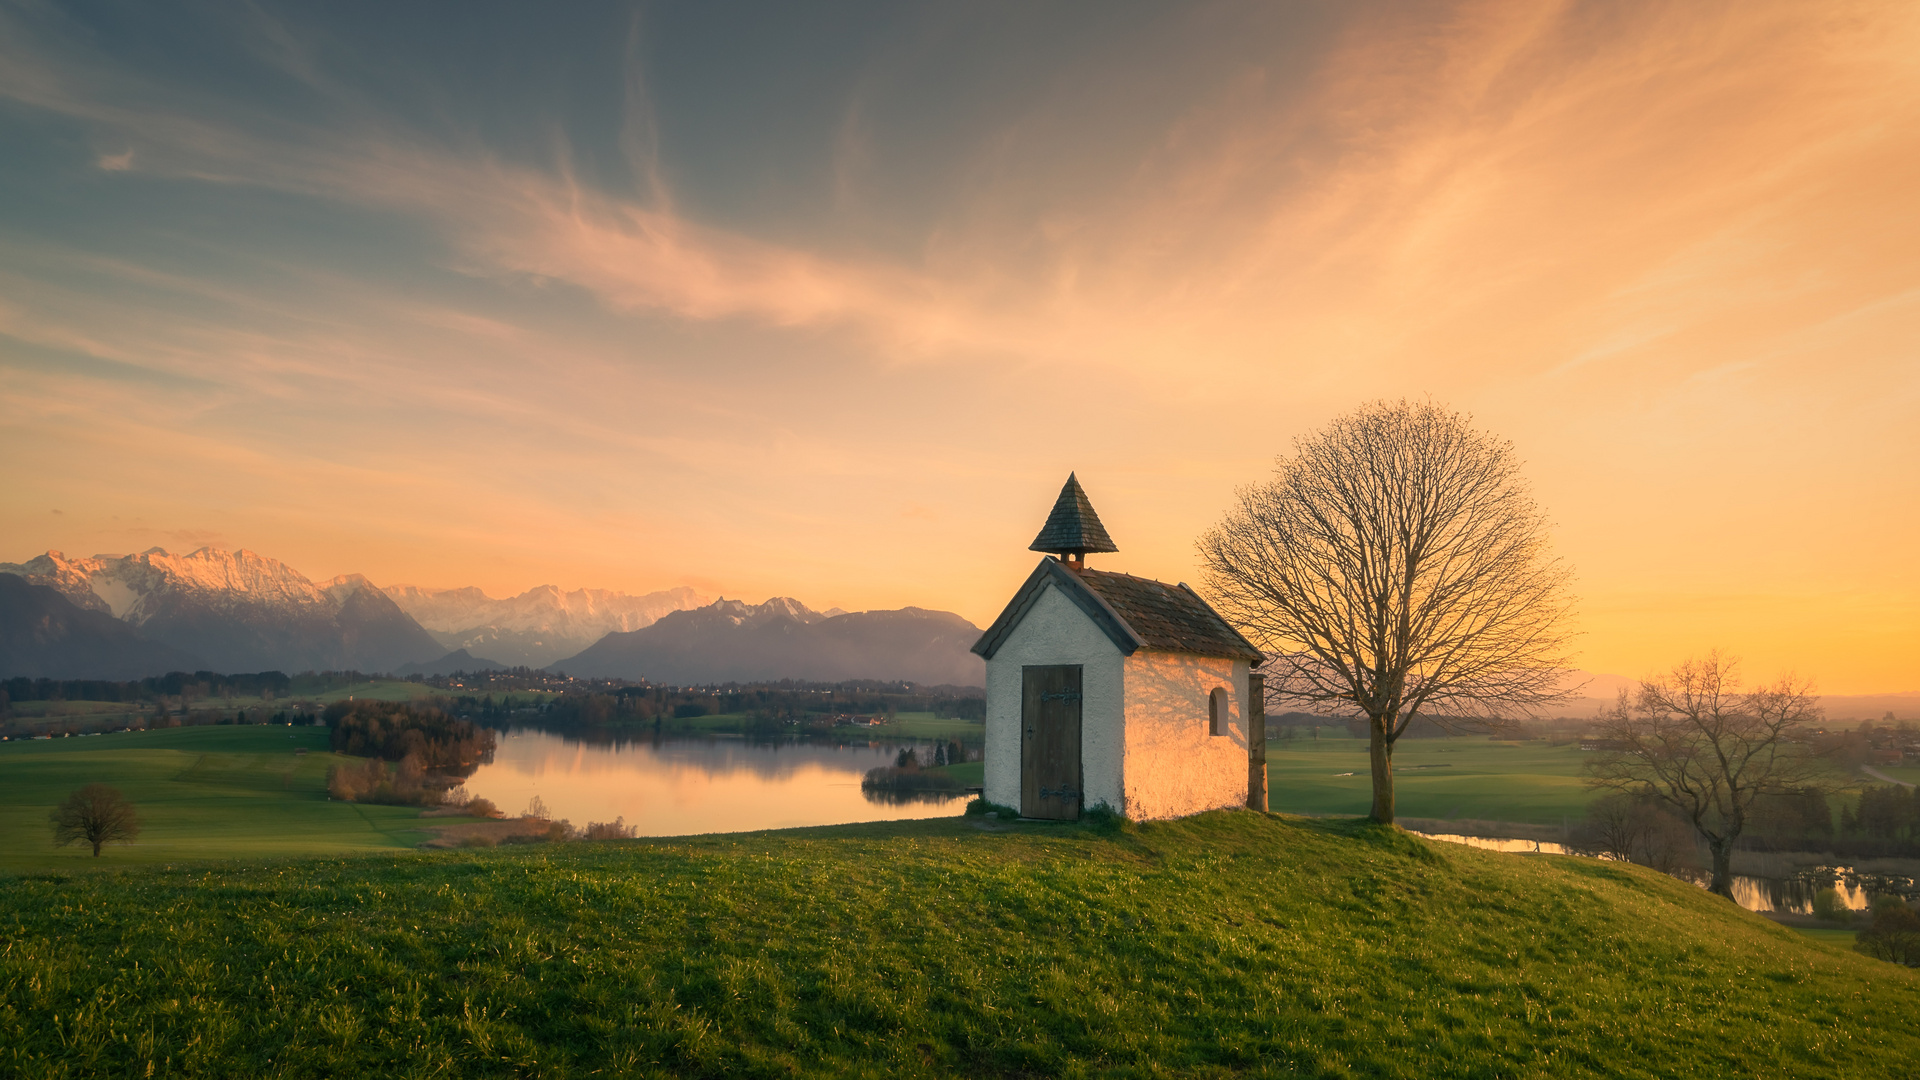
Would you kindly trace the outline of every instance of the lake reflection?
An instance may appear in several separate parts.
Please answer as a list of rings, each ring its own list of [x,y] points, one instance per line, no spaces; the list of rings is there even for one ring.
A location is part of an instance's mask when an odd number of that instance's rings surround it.
[[[1864,874],[1847,867],[1825,867],[1790,878],[1775,878],[1735,875],[1732,883],[1733,899],[1750,911],[1811,914],[1813,896],[1822,889],[1834,888],[1840,907],[1864,911],[1875,893],[1891,893],[1907,896],[1915,895],[1915,882],[1910,878]],[[1548,841],[1470,836],[1456,834],[1422,833],[1427,838],[1509,853],[1576,854],[1562,844]],[[1694,881],[1705,888],[1705,878]]]
[[[860,743],[648,735],[631,741],[581,741],[549,732],[523,729],[501,734],[495,756],[464,783],[468,794],[488,799],[510,815],[521,813],[535,795],[542,799],[553,817],[567,819],[577,827],[622,818],[642,836],[665,836],[951,816],[961,813],[967,796],[895,803],[863,796],[859,783],[868,769],[892,763],[903,743]]]

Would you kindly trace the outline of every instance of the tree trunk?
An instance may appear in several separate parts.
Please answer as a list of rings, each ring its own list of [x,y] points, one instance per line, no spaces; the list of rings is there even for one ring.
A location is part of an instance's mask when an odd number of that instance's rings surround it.
[[[95,840],[90,842],[92,843],[92,853],[95,858],[100,856],[102,841]]]
[[[1381,717],[1370,717],[1370,758],[1373,794],[1370,818],[1377,822],[1390,825],[1395,822],[1395,809],[1391,760],[1392,746],[1388,739],[1388,721]]]
[[[1709,840],[1712,862],[1712,876],[1709,888],[1712,892],[1733,900],[1731,867],[1730,869],[1733,839]]]

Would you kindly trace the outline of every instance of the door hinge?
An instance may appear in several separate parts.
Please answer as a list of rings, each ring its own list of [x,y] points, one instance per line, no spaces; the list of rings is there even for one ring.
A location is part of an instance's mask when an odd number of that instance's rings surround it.
[[[1043,787],[1038,792],[1040,798],[1079,799],[1081,792],[1065,788],[1054,790]]]
[[[1079,703],[1081,699],[1081,691],[1077,689],[1068,689],[1060,691],[1045,693],[1041,696],[1041,701],[1060,701],[1068,703]]]

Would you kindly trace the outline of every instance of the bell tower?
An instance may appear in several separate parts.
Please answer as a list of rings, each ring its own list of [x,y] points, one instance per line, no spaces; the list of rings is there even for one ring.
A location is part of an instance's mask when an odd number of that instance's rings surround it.
[[[1041,531],[1030,546],[1030,550],[1053,554],[1069,569],[1078,571],[1085,568],[1085,556],[1089,553],[1110,553],[1118,551],[1074,474],[1070,474]]]

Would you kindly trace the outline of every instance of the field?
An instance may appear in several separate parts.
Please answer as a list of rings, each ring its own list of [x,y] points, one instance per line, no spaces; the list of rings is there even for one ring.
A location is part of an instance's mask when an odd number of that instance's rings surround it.
[[[1898,782],[1912,785],[1920,783],[1920,766],[1895,766],[1883,765],[1876,767],[1878,771]],[[1878,783],[1870,778],[1866,778],[1861,782],[1868,783]]]
[[[880,726],[845,725],[832,728],[834,734],[844,736],[864,736],[887,739],[957,739],[976,746],[984,739],[984,724],[958,719],[940,718],[931,713],[898,713],[894,722]],[[675,732],[697,731],[716,734],[729,733],[743,734],[754,731],[754,718],[743,712],[718,714],[688,718],[668,718],[663,720],[662,727]]]
[[[1394,755],[1396,809],[1398,816],[1452,820],[1473,819],[1555,825],[1582,816],[1593,793],[1583,785],[1581,769],[1585,757],[1576,745],[1553,746],[1544,741],[1505,742],[1465,737],[1401,740]],[[1366,740],[1322,730],[1319,740],[1296,738],[1289,742],[1269,737],[1269,808],[1290,813],[1364,815],[1370,808],[1371,784]]]
[[[285,695],[269,700],[254,696],[212,697],[195,700],[188,705],[190,710],[229,713],[237,709],[277,711],[301,704],[324,705],[351,697],[384,701],[410,701],[445,693],[423,684],[384,678],[349,683],[315,676],[295,676],[292,689]],[[88,701],[20,701],[8,703],[15,724],[28,724],[43,720],[70,719],[76,721],[76,728],[153,715],[155,704]],[[551,695],[523,692],[516,696],[527,702]],[[496,701],[506,700],[507,695],[496,695]],[[8,724],[0,720],[0,729]]]
[[[0,743],[0,871],[84,869],[217,858],[230,859],[407,848],[425,839],[415,809],[330,802],[324,789],[327,766],[339,759],[327,751],[327,729],[314,727],[224,726],[185,728]],[[145,825],[136,845],[110,847],[96,860],[85,845],[53,848],[47,813],[74,788],[95,781],[117,786],[137,807]]]
[[[1075,1076],[1680,1076],[1909,1077],[1920,1063],[1920,974],[1814,941],[1649,870],[1589,860],[1492,854],[1346,822],[1229,812],[1117,831],[960,819],[536,849],[365,856],[15,878],[0,891],[0,1074],[42,1076]]]

